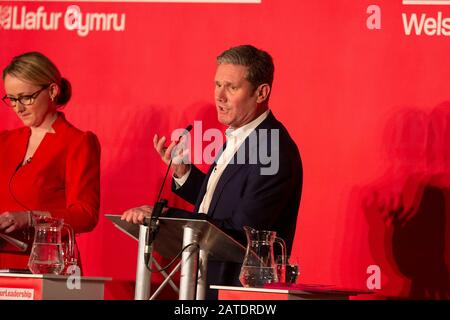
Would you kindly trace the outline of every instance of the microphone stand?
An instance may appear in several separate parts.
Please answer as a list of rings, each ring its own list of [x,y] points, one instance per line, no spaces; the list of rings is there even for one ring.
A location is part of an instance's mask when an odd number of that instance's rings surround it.
[[[156,238],[159,228],[159,218],[162,214],[163,209],[168,205],[168,200],[160,198],[169,172],[172,164],[172,160],[171,158],[167,169],[153,209],[150,217],[144,219],[144,224],[140,226],[139,235],[138,256],[136,277],[135,300],[147,300],[150,295],[150,277],[151,269],[150,262],[152,255],[153,247],[153,243]],[[177,143],[181,140],[182,137],[191,131],[193,125],[189,125],[180,136]]]
[[[163,209],[167,206],[168,202],[166,199],[161,199],[160,197],[165,184],[166,179],[172,164],[172,160],[171,158],[166,172],[155,204],[152,211],[151,217],[144,219],[144,225],[148,227],[146,237],[146,249],[144,253],[145,265],[149,268],[149,263],[152,252],[152,245],[156,237],[157,233],[159,229],[159,218],[162,214]]]

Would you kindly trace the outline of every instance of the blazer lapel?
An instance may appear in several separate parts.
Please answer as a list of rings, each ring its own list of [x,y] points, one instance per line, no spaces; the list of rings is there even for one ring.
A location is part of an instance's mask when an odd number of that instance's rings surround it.
[[[243,166],[239,164],[231,164],[227,166],[219,180],[213,195],[210,206],[209,205],[208,214],[209,216],[213,216],[212,212],[213,213],[223,190],[228,180],[236,174]]]
[[[203,181],[201,189],[195,205],[194,212],[198,212],[201,203],[203,199],[206,192],[207,185],[211,174],[216,165],[219,158],[225,149],[227,143],[225,142],[222,148],[218,153],[215,159],[213,164],[209,167],[208,171]]]
[[[218,182],[212,198],[211,203],[208,210],[208,215],[212,216],[215,209],[225,186],[230,179],[241,169],[248,163],[249,157],[249,146],[248,148],[249,140],[248,136],[241,145],[233,157],[233,163],[227,165]],[[245,158],[244,163],[238,163],[237,156],[240,152],[244,152]],[[242,159],[238,160],[242,162]]]
[[[259,129],[268,129],[272,128],[277,121],[271,111],[265,120],[258,125],[255,129],[257,140],[257,144],[256,146],[249,146],[249,137],[246,138],[236,153],[233,158],[234,164],[228,164],[219,180],[213,195],[208,211],[208,216],[213,216],[213,213],[217,205],[224,188],[228,181],[241,169],[249,163],[249,159],[250,147],[253,149],[256,148],[257,153],[257,146],[259,144]],[[198,197],[195,209],[197,213],[200,205],[206,192],[207,184],[211,173],[215,165],[210,167],[210,168],[201,188],[200,196]],[[237,164],[237,156],[238,152],[243,152],[242,148],[245,148],[245,159],[244,164]],[[221,151],[216,158],[215,162],[216,162],[227,145],[224,143],[224,147]]]

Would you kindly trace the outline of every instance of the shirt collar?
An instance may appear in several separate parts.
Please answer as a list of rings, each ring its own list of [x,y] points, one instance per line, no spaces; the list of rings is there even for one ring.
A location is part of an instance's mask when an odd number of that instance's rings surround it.
[[[269,109],[268,109],[258,117],[250,122],[236,129],[234,129],[230,127],[226,129],[225,134],[227,140],[232,137],[236,137],[240,140],[244,140],[253,130],[266,119],[270,111]]]

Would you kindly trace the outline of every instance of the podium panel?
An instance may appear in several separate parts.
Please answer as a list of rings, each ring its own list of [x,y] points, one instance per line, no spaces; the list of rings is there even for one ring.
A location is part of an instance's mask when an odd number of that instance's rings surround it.
[[[224,261],[242,263],[246,250],[241,244],[212,224],[205,220],[167,217],[159,217],[159,231],[154,243],[154,249],[161,255],[166,258],[172,258],[178,254],[182,248],[183,238],[183,227],[189,227],[196,230],[199,234],[199,246],[209,254],[209,260]],[[115,226],[135,239],[139,240],[139,225],[129,223],[120,219],[120,215],[106,214],[105,217],[112,221]]]
[[[22,274],[0,273],[0,300],[104,300],[104,283],[112,278],[86,277],[79,277],[79,286],[74,285],[77,284],[71,276],[49,275]]]

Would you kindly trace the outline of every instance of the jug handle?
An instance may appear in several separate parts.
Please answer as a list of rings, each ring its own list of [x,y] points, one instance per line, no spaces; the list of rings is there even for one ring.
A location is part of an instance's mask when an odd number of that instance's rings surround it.
[[[68,259],[74,259],[74,239],[75,241],[74,231],[72,227],[69,224],[65,223],[62,226],[68,230],[69,240],[69,251],[70,257],[67,257],[66,263],[70,263],[72,261]]]
[[[281,279],[279,279],[279,282],[283,283],[285,282],[286,264],[286,252],[285,254],[286,246],[285,242],[282,238],[278,237],[275,237],[275,243],[277,243],[280,245],[281,249],[282,266],[281,267]]]

